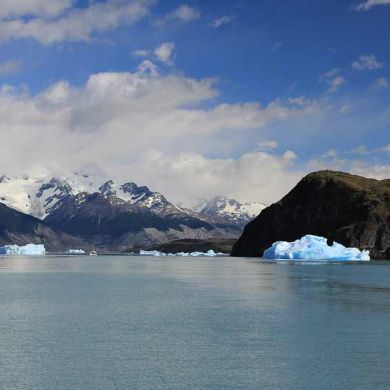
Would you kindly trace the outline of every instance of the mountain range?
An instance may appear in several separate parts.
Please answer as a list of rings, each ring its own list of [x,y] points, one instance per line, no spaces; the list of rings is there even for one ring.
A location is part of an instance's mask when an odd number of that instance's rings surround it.
[[[197,239],[201,240],[233,238],[238,238],[245,224],[257,215],[266,206],[256,203],[248,203],[242,204],[234,200],[220,197],[207,201],[196,210],[179,207],[168,200],[161,193],[152,191],[147,186],[139,186],[132,182],[117,184],[112,179],[102,182],[88,175],[76,173],[66,177],[36,178],[27,176],[13,177],[4,175],[0,177],[0,200],[3,208],[22,219],[34,221],[34,227],[28,236],[12,227],[4,227],[11,234],[4,237],[3,243],[25,243],[29,242],[40,243],[47,240],[41,237],[37,232],[49,229],[57,244],[50,247],[55,250],[65,250],[72,246],[95,248],[104,251],[117,251],[130,250],[182,239]]]

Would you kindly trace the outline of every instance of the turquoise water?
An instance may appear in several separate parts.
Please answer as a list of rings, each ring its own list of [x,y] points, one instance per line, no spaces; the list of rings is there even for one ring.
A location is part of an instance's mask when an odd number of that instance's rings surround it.
[[[266,263],[251,259],[214,258],[147,258],[118,256],[114,257],[46,257],[38,258],[0,258],[0,389],[289,389],[390,389],[390,266],[386,263],[354,265],[297,265]]]

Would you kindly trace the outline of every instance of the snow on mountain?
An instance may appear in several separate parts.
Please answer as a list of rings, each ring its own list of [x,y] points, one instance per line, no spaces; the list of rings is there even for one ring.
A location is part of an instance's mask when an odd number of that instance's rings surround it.
[[[224,197],[217,197],[205,203],[200,209],[200,214],[207,217],[217,219],[221,219],[228,223],[244,225],[259,214],[267,206],[263,204],[254,202],[241,203],[233,199],[229,199]]]
[[[92,176],[84,174],[75,173],[60,178],[23,176],[19,177],[9,177],[5,175],[0,177],[0,202],[21,212],[43,219],[59,208],[63,201],[70,197],[74,198],[77,204],[82,204],[90,193],[101,193],[113,203],[127,203],[141,208],[145,208],[160,216],[171,216],[177,214],[186,214],[193,218],[198,218],[205,221],[210,220],[217,223],[230,224],[242,226],[258,215],[265,205],[258,203],[240,203],[232,199],[220,197],[211,200],[201,207],[200,212],[177,207],[166,199],[161,193],[151,191],[147,186],[139,186],[132,182],[119,184],[111,180],[105,180],[101,177]]]
[[[92,193],[98,190],[95,179],[91,178],[87,175],[81,175],[75,173],[69,177],[59,178],[53,178],[45,176],[39,177],[31,177],[26,175],[14,177],[4,175],[0,177],[0,202],[8,206],[24,213],[32,215],[38,218],[42,219],[55,209],[61,200],[65,197],[70,195],[72,196],[84,192]]]
[[[132,204],[137,204],[138,206],[147,208],[157,212],[163,210],[168,211],[168,208],[171,212],[178,211],[183,211],[168,201],[161,193],[151,191],[147,186],[139,186],[132,182],[125,183],[120,185],[115,183],[113,180],[109,180],[99,187],[99,192],[108,197],[114,196]]]
[[[112,180],[104,181],[99,177],[95,177],[83,174],[74,173],[74,174],[61,178],[55,178],[45,177],[33,178],[28,176],[16,177],[9,177],[5,175],[0,177],[0,201],[8,206],[17,210],[34,216],[43,219],[57,208],[66,197],[76,197],[78,203],[83,202],[86,197],[78,194],[85,194],[100,193],[109,198],[115,203],[122,202],[128,203],[149,209],[158,214],[170,214],[179,212],[182,213],[182,210],[168,201],[161,193],[151,191],[147,186],[139,186],[132,182],[121,184],[117,184]]]

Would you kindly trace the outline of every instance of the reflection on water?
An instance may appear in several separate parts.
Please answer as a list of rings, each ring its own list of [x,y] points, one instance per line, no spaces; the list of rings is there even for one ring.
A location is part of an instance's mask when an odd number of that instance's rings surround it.
[[[0,257],[0,388],[25,389],[82,389],[172,388],[373,389],[390,389],[390,266],[385,263],[354,265],[298,265],[267,263],[252,259],[222,258],[157,258],[120,256],[76,257],[65,256],[47,257]]]

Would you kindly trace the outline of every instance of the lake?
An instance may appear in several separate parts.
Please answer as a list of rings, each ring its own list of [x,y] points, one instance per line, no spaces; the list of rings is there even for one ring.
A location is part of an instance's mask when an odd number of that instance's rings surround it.
[[[235,258],[164,258],[117,256],[45,257],[0,257],[0,389],[11,389],[314,389],[390,389],[390,263],[313,265],[265,263],[255,259]]]

